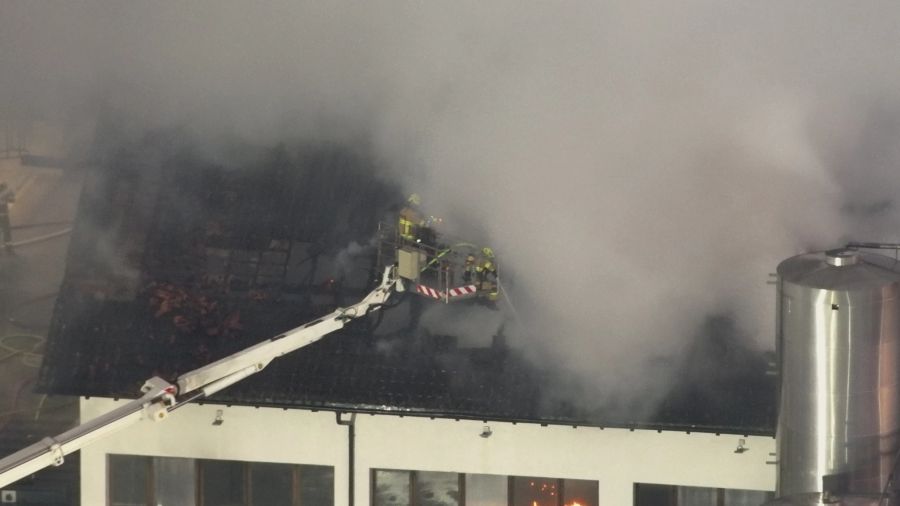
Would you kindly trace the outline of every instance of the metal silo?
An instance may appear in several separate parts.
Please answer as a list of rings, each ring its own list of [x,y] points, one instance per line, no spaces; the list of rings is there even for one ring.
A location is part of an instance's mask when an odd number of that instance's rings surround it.
[[[776,495],[778,504],[879,504],[879,497],[886,486],[898,452],[898,432],[900,428],[900,262],[884,256],[847,249],[796,256],[784,261],[778,266],[779,288],[777,341],[780,373],[779,410],[777,433],[778,478]],[[899,504],[894,500],[881,504]]]

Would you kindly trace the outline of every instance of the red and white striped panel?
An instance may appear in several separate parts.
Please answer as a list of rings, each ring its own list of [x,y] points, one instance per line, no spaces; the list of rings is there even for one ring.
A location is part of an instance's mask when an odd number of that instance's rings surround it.
[[[472,284],[473,285],[467,285],[450,289],[449,294],[450,297],[458,297],[468,295],[475,294],[477,290],[476,285]]]
[[[417,293],[436,299],[442,299],[443,297],[442,293],[434,289],[417,283],[416,288]]]

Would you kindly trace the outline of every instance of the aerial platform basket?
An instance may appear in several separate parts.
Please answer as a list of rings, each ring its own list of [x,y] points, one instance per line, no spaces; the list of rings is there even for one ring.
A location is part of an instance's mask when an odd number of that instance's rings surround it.
[[[378,232],[378,266],[380,270],[389,265],[397,265],[399,276],[408,282],[411,291],[425,297],[448,303],[468,299],[496,300],[499,292],[499,280],[497,264],[493,257],[487,258],[481,248],[469,243],[454,241],[447,237],[432,232],[426,235],[436,238],[433,242],[412,241],[400,237],[396,227],[380,222]],[[490,260],[491,269],[479,268],[484,265],[485,260]]]

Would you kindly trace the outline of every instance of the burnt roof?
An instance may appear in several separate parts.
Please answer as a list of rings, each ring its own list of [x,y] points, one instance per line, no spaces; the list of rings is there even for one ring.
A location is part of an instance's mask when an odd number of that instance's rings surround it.
[[[365,158],[337,146],[290,151],[282,146],[269,150],[240,168],[222,168],[182,149],[160,160],[158,141],[151,138],[111,154],[87,177],[69,250],[66,275],[57,301],[38,388],[55,394],[133,397],[144,380],[154,375],[169,379],[357,300],[370,288],[376,271],[374,254],[355,254],[349,267],[334,260],[348,243],[367,244],[379,222],[402,197],[397,189],[378,177]],[[213,396],[220,403],[413,414],[445,417],[613,426],[634,426],[767,434],[774,433],[774,387],[760,356],[732,345],[724,355],[699,343],[694,354],[697,361],[719,360],[725,371],[711,391],[702,379],[676,388],[650,420],[613,420],[584,406],[549,399],[543,392],[553,380],[506,345],[501,334],[489,348],[461,348],[453,336],[432,336],[415,329],[414,315],[403,329],[375,337],[376,318],[355,322],[340,332],[273,362],[263,372]],[[414,314],[421,301],[408,301],[393,310]]]

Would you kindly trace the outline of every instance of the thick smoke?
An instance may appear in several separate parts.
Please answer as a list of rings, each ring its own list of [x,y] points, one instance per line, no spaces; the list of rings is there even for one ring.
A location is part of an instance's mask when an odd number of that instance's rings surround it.
[[[900,211],[897,206],[900,117],[899,6],[894,2],[689,2],[445,3],[225,2],[6,2],[0,3],[0,100],[5,114],[61,118],[75,125],[111,110],[127,118],[127,129],[177,126],[202,143],[211,156],[223,157],[221,147],[236,138],[265,145],[290,139],[364,144],[406,189],[422,194],[430,212],[443,216],[448,230],[495,248],[517,319],[505,328],[512,342],[552,369],[568,371],[585,380],[583,390],[600,402],[627,394],[649,406],[664,392],[687,343],[710,315],[728,315],[759,349],[772,348],[774,293],[765,281],[780,259],[805,250],[830,247],[848,239],[897,240]]]

